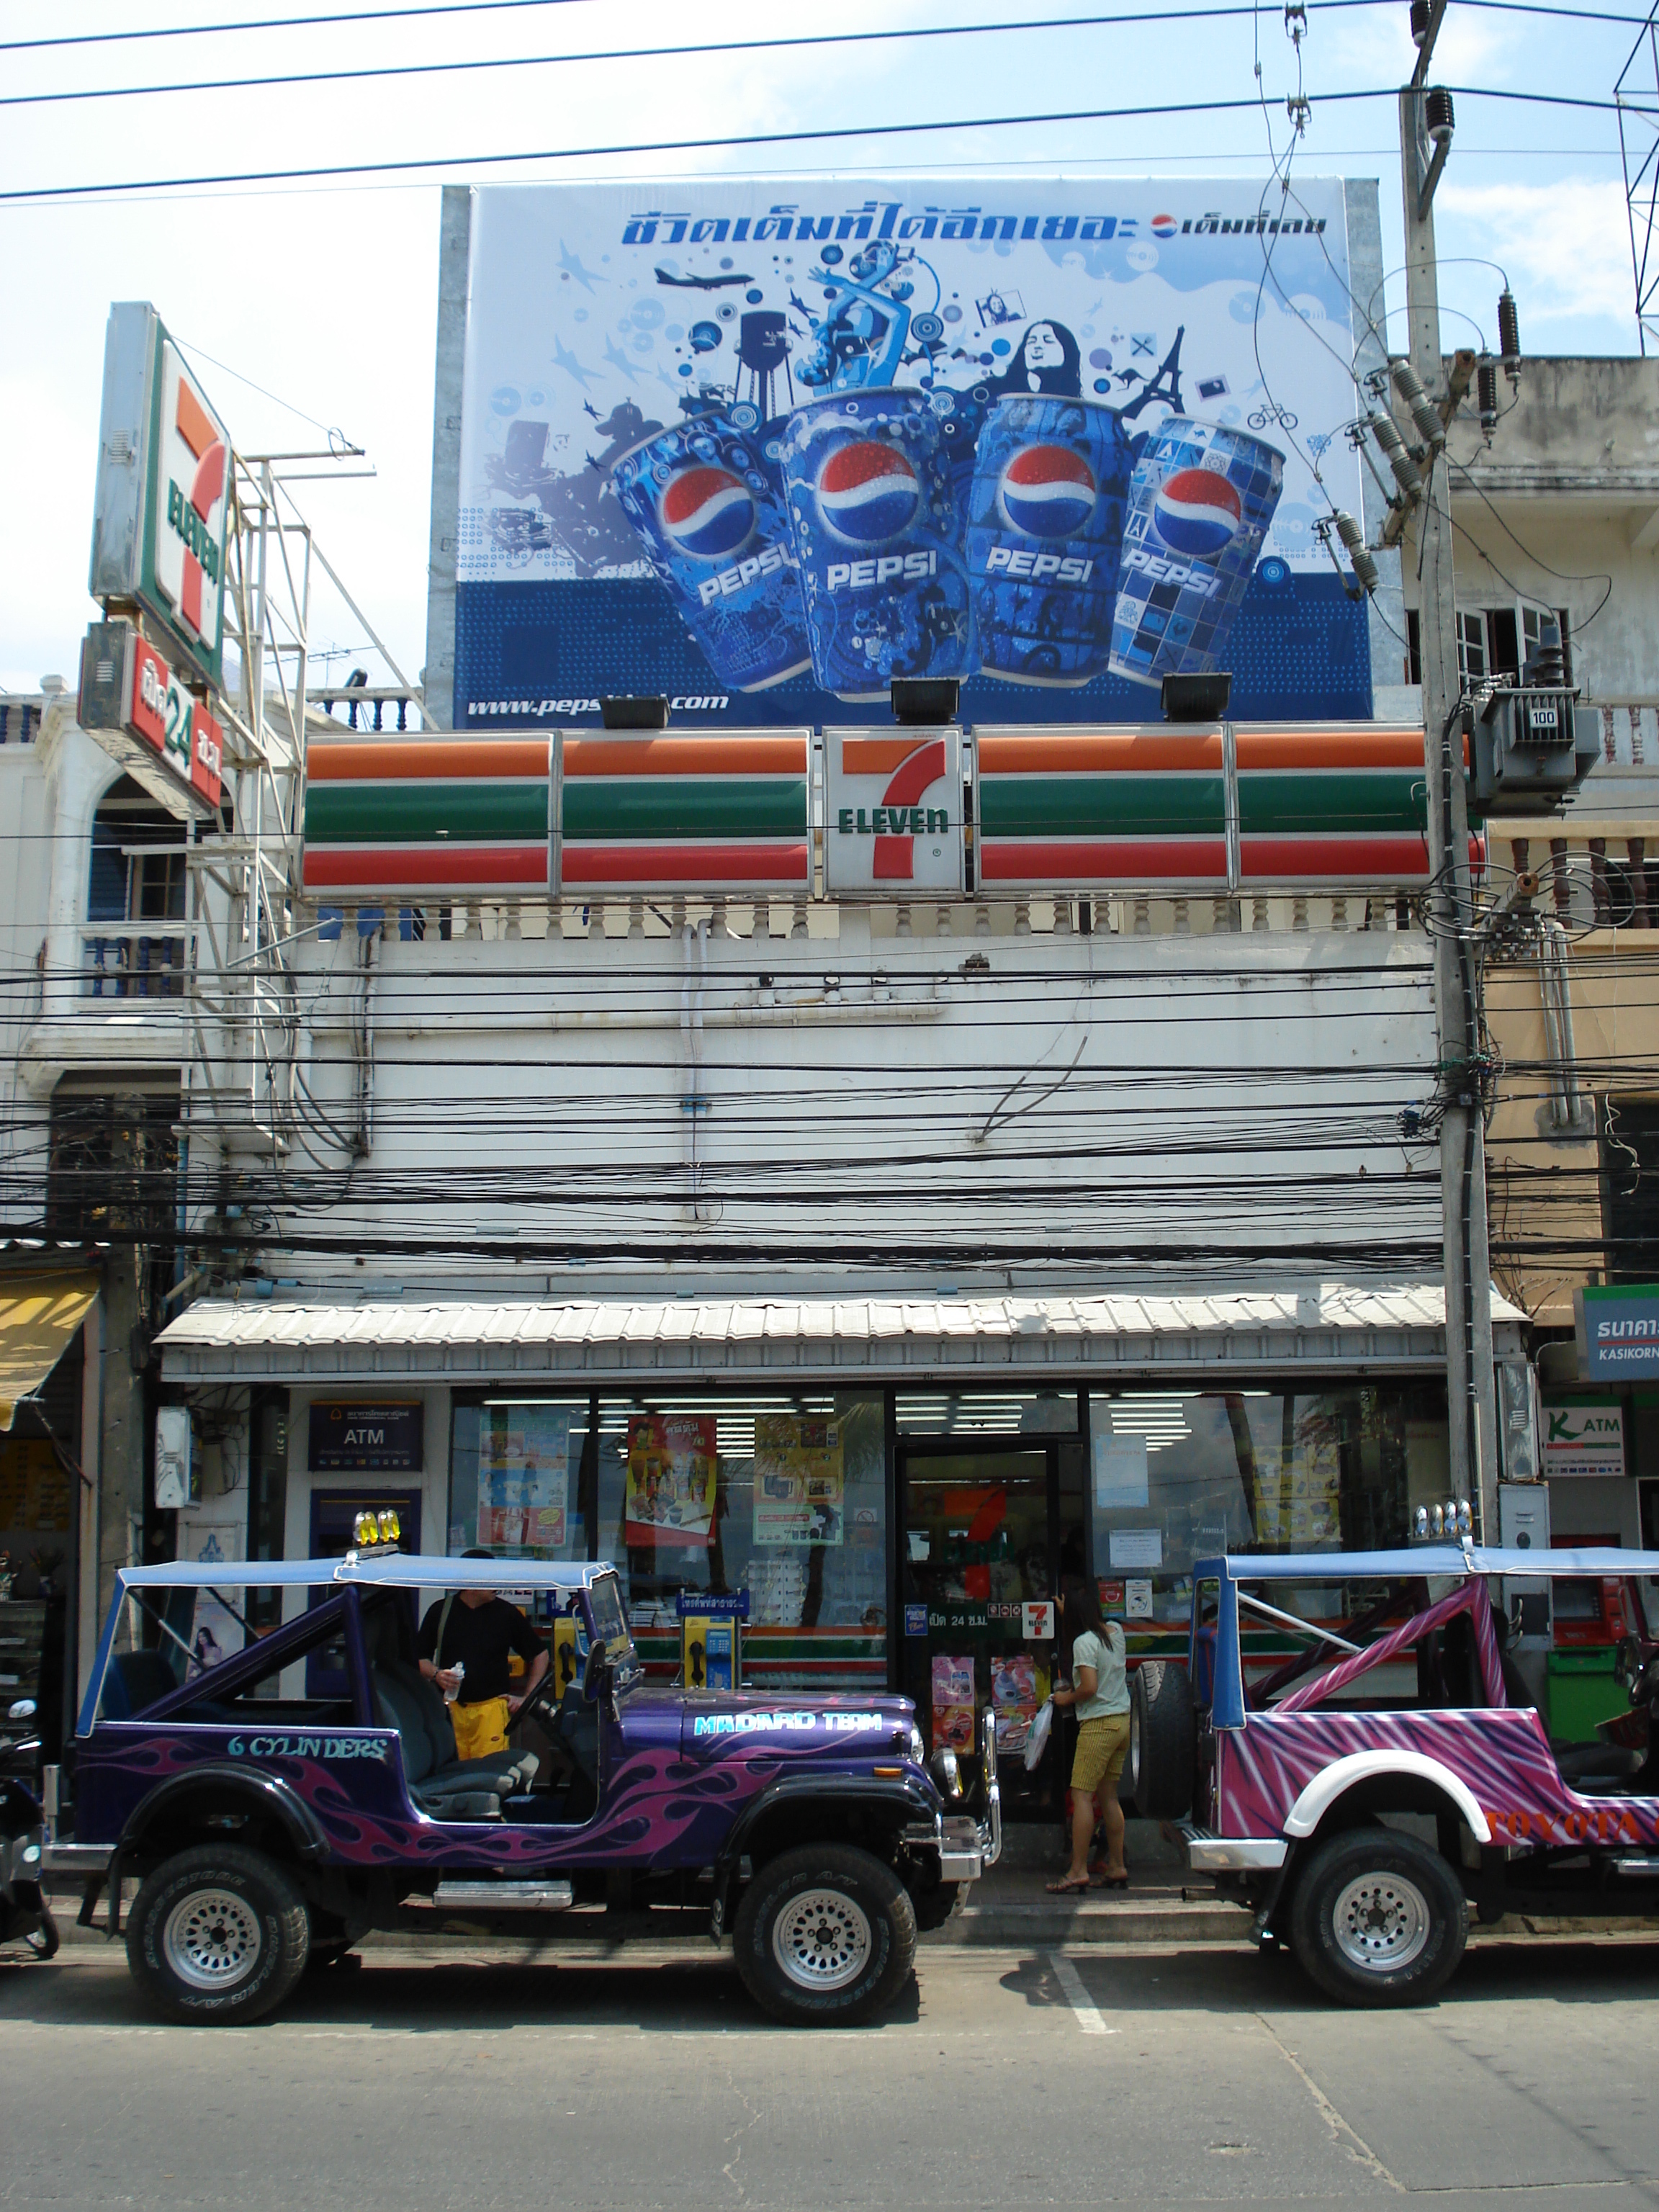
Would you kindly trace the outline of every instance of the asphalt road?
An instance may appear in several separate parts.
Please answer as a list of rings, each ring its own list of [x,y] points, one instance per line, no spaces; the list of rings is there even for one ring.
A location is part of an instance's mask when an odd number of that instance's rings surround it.
[[[928,1946],[915,1986],[879,2027],[830,2034],[786,2031],[763,2020],[717,1954],[624,1955],[626,1962],[489,1963],[464,1952],[373,1954],[360,1971],[319,1975],[274,2021],[245,2029],[182,2029],[150,2021],[117,1953],[68,1948],[52,1966],[0,1963],[0,2206],[351,2208],[353,2212],[544,2205],[596,2212],[713,2206],[750,2212],[1076,2204],[1371,2206],[1422,2195],[1439,2208],[1546,2206],[1563,2212],[1659,2204],[1659,1943],[1486,1944],[1471,1954],[1445,1999],[1422,2012],[1352,2014],[1318,2001],[1289,1960],[1231,1948],[1030,1954]]]

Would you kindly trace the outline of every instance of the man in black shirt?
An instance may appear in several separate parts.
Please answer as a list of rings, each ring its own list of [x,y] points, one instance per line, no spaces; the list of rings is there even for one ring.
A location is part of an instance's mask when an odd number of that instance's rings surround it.
[[[418,1641],[420,1671],[450,1699],[459,1758],[481,1757],[506,1747],[507,1725],[546,1672],[550,1657],[530,1621],[516,1607],[490,1590],[468,1589],[453,1594],[429,1608],[422,1624]],[[526,1662],[522,1684],[514,1688],[508,1670],[509,1655],[515,1651]],[[474,1551],[462,1556],[489,1558],[489,1553]]]

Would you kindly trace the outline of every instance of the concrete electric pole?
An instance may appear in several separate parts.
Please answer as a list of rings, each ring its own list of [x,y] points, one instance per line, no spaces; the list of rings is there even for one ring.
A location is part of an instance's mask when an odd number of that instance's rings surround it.
[[[1419,0],[1412,13],[1420,52],[1411,83],[1401,91],[1400,107],[1408,343],[1407,364],[1395,362],[1395,384],[1428,452],[1426,493],[1415,509],[1419,592],[1419,653],[1425,715],[1439,1088],[1445,1106],[1440,1125],[1451,1490],[1456,1498],[1477,1502],[1478,1526],[1486,1542],[1497,1542],[1497,1429],[1490,1298],[1490,1261],[1479,1052],[1471,872],[1454,578],[1449,470],[1437,401],[1444,381],[1438,315],[1432,196],[1451,139],[1451,97],[1425,84],[1446,0]]]

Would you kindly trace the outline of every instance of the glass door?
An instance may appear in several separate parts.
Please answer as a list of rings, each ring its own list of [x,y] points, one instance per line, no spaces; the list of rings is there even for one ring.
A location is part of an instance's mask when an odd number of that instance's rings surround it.
[[[945,1744],[971,1757],[977,1743],[977,1717],[989,1706],[996,1717],[1006,1812],[1051,1813],[1058,1802],[1054,1752],[1028,1774],[1024,1758],[1031,1722],[1052,1684],[1057,1645],[1055,1603],[1063,1556],[1070,1565],[1056,1445],[964,1452],[957,1445],[909,1443],[900,1449],[899,1472],[902,1531],[899,1563],[903,1632],[902,1690],[914,1699],[929,1749]],[[1080,1495],[1073,1544],[1081,1565]]]

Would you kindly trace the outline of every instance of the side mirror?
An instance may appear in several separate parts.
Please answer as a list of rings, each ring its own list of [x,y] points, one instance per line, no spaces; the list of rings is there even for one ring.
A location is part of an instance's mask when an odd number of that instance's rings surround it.
[[[1615,1677],[1634,1699],[1644,1670],[1641,1642],[1634,1634],[1621,1638],[1616,1649],[1614,1668]]]
[[[584,1665],[582,1680],[582,1696],[587,1704],[595,1704],[599,1700],[608,1663],[608,1651],[605,1643],[597,1640],[589,1645]]]

